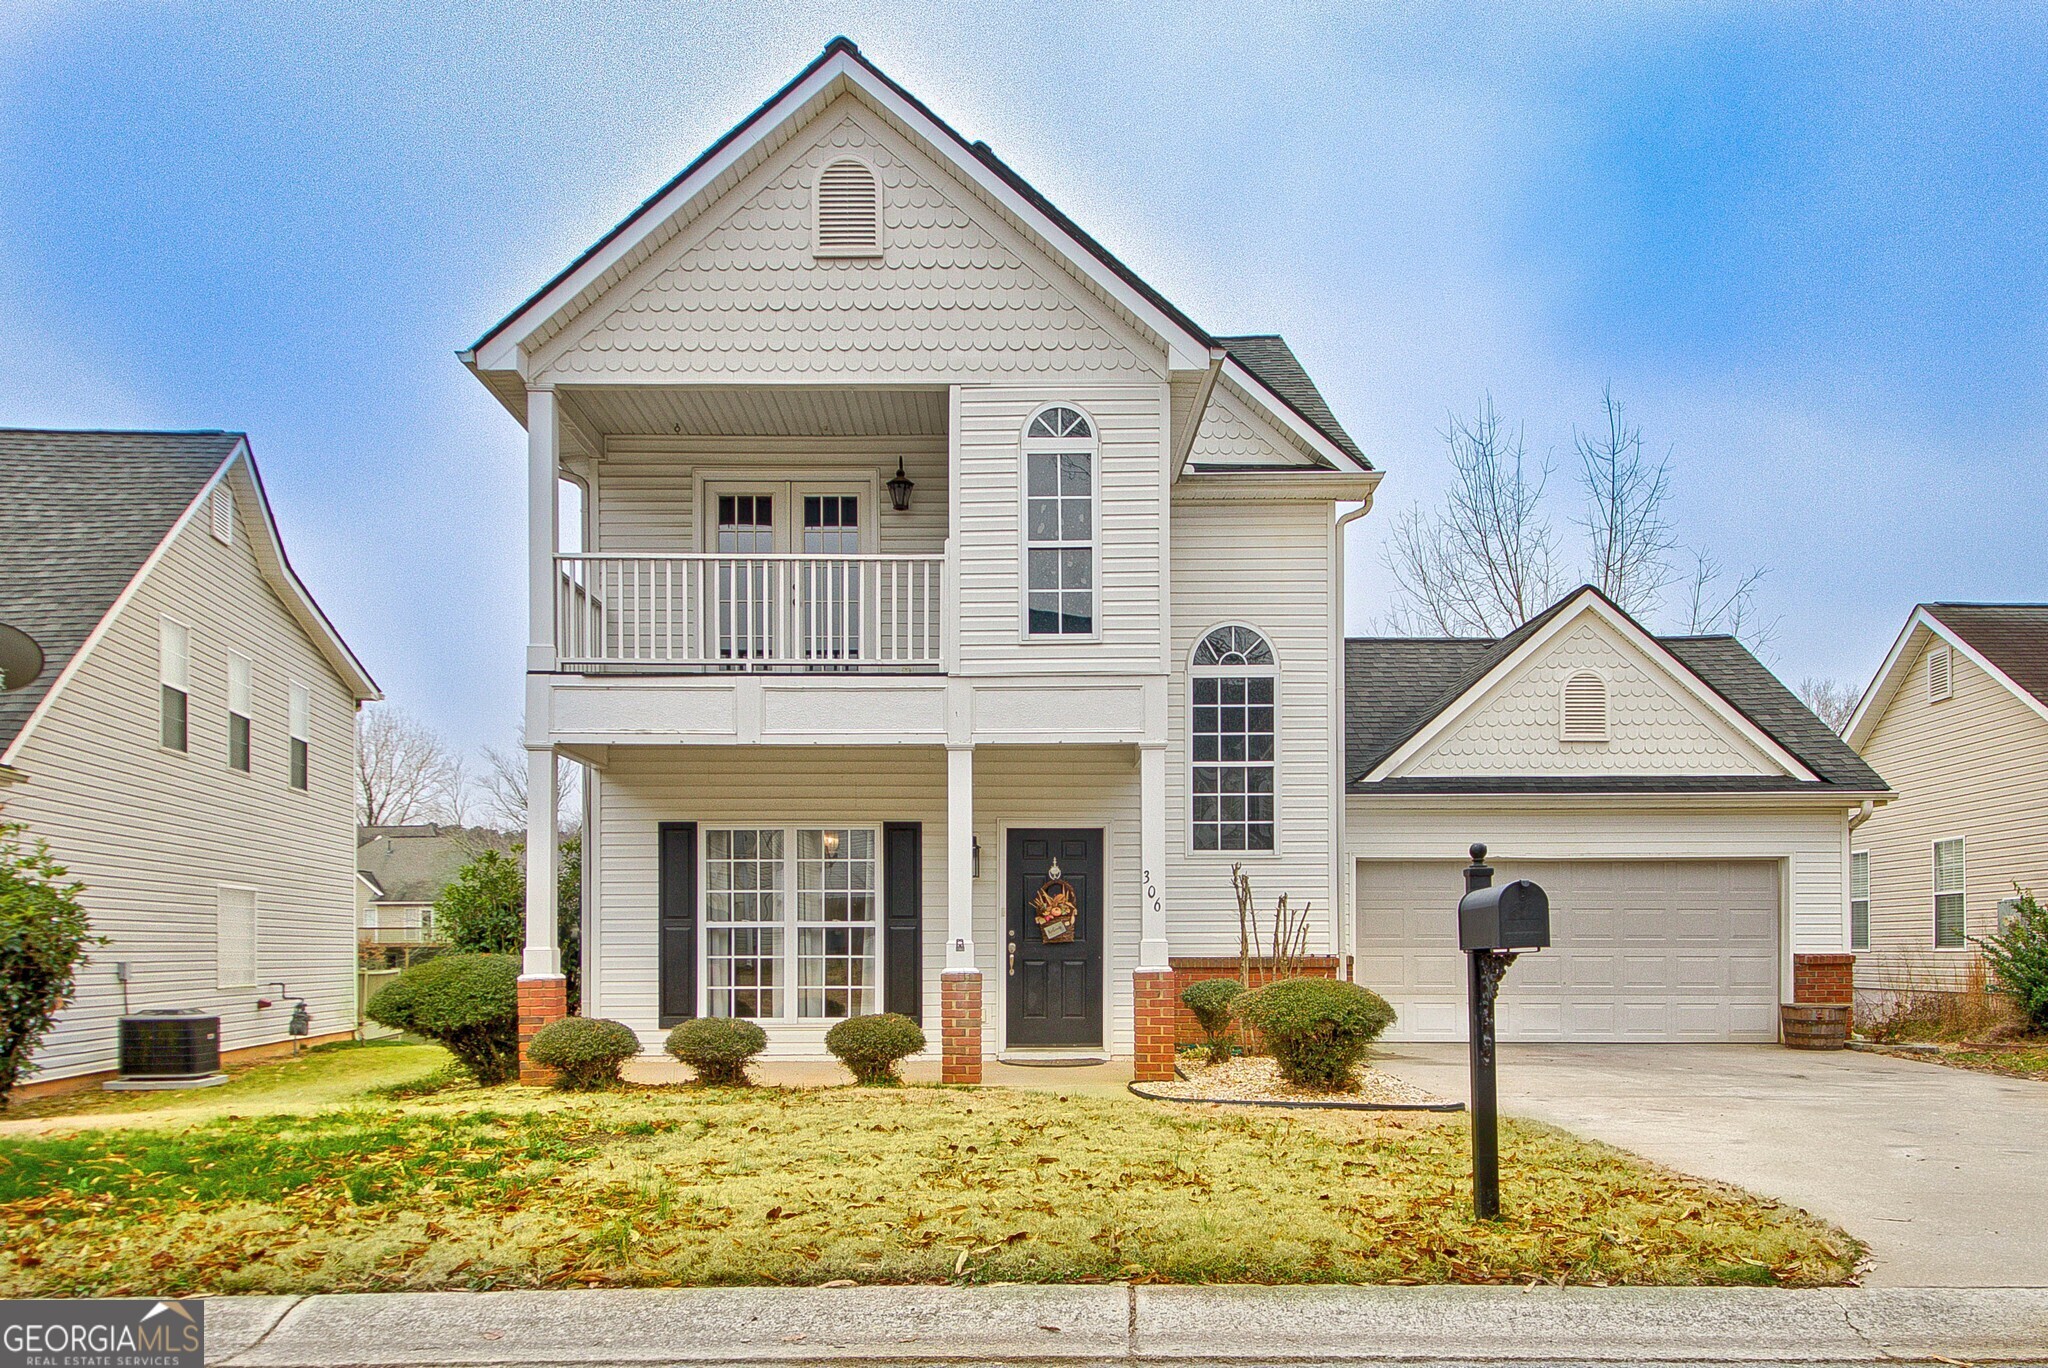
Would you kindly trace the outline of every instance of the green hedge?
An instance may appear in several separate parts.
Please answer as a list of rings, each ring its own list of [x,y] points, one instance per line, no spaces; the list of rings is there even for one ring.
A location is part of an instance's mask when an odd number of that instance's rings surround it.
[[[1276,982],[1239,995],[1232,1006],[1235,1017],[1263,1034],[1284,1078],[1299,1087],[1317,1091],[1347,1091],[1354,1087],[1353,1071],[1370,1045],[1395,1019],[1394,1009],[1378,995],[1360,986],[1334,979],[1296,978]]]
[[[2020,890],[2017,909],[2002,933],[1976,942],[1987,960],[1994,990],[2009,998],[2026,1017],[2033,1031],[2048,1031],[2048,914],[2030,891]]]
[[[852,1072],[857,1083],[864,1086],[897,1086],[902,1082],[895,1069],[900,1060],[926,1049],[927,1041],[920,1027],[906,1015],[883,1013],[852,1017],[838,1023],[826,1034],[825,1043],[829,1051]]]
[[[751,1083],[746,1071],[747,1064],[764,1050],[767,1042],[765,1032],[751,1021],[736,1018],[706,1017],[685,1021],[673,1029],[667,1038],[665,1048],[669,1054],[696,1070],[699,1083],[721,1086],[746,1086]]]
[[[517,1001],[518,960],[508,955],[451,953],[410,968],[372,997],[364,1012],[372,1021],[431,1039],[445,1046],[481,1085],[508,1082],[518,1074]]]
[[[607,1019],[564,1017],[541,1028],[528,1044],[528,1056],[533,1062],[558,1071],[558,1086],[578,1090],[596,1090],[621,1084],[620,1067],[641,1052],[637,1035],[622,1023]]]

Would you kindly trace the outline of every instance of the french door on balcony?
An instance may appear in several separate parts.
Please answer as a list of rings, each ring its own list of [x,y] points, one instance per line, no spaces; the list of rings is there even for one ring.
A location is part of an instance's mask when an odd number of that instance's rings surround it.
[[[705,542],[718,557],[714,583],[717,649],[721,659],[733,661],[799,658],[817,662],[850,661],[861,656],[863,564],[850,558],[874,552],[871,486],[865,483],[789,481],[707,481],[705,488]]]

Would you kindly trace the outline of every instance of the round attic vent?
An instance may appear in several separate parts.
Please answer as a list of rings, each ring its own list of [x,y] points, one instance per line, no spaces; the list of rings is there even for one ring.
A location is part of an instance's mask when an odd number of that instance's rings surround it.
[[[18,629],[0,622],[0,690],[11,691],[27,687],[39,677],[45,665],[44,654],[37,641]]]

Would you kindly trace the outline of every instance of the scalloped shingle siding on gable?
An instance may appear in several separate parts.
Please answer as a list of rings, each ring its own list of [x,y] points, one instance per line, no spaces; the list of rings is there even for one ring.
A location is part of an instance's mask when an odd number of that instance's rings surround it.
[[[825,134],[782,160],[769,185],[754,192],[699,239],[689,236],[663,249],[659,270],[617,307],[544,347],[541,368],[559,378],[592,379],[624,374],[875,374],[1044,373],[1051,369],[1100,374],[1158,373],[1156,362],[1143,360],[986,224],[921,174],[900,141],[843,116]],[[882,259],[814,259],[811,188],[824,164],[851,153],[872,162],[881,186],[884,220]]]
[[[1408,772],[1414,776],[1496,774],[1773,774],[1747,746],[1729,741],[1723,728],[1649,672],[1590,622],[1577,627],[1510,685],[1434,747]],[[1598,744],[1566,744],[1559,739],[1559,697],[1564,682],[1575,670],[1591,667],[1608,680],[1611,740]]]
[[[1211,465],[1234,466],[1267,465],[1286,467],[1307,465],[1307,458],[1290,446],[1283,448],[1261,433],[1244,414],[1242,404],[1219,385],[1212,395],[1195,440],[1190,459],[1195,466]]]

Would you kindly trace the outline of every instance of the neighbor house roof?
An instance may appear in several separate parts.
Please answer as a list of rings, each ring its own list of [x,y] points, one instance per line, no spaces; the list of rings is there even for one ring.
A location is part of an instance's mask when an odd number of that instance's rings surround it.
[[[432,823],[358,828],[357,872],[373,880],[379,890],[374,900],[381,903],[432,903],[461,868],[485,849],[509,852],[512,838],[494,830]]]
[[[2048,720],[2048,604],[2028,603],[2005,604],[1930,602],[1915,606],[1882,665],[1863,694],[1844,734],[1851,745],[1864,746],[1906,679],[1929,633],[1949,642],[2036,714]]]
[[[376,697],[375,686],[302,587],[285,559],[244,434],[218,431],[164,432],[0,429],[0,619],[33,637],[44,651],[44,668],[30,687],[0,693],[0,756],[8,752],[93,638],[93,634],[198,499],[239,460],[248,461],[248,487],[260,504],[251,523],[263,542],[254,549],[273,586],[361,698]]]
[[[670,197],[756,131],[777,123],[777,111],[827,67],[839,62],[838,73],[863,78],[899,100],[932,128],[951,153],[984,169],[1072,246],[1150,307],[1162,322],[1197,346],[1225,352],[1251,388],[1276,402],[1367,472],[1374,467],[1341,426],[1282,338],[1268,334],[1224,338],[1211,334],[1082,228],[982,141],[970,141],[872,62],[846,36],[834,37],[811,63],[713,143],[515,309],[490,328],[458,356],[475,368],[480,352],[613,248],[624,250],[676,208]]]
[[[1346,641],[1346,771],[1348,792],[1456,793],[1697,792],[1812,791],[1817,783],[1788,776],[1514,776],[1398,777],[1367,783],[1364,778],[1494,671],[1542,627],[1594,589],[1576,589],[1502,638],[1353,638]],[[1884,781],[1735,638],[1717,635],[1657,637],[1653,640],[1740,715],[1811,771],[1820,785],[1862,792],[1884,791]],[[1618,615],[1622,610],[1600,597]]]

